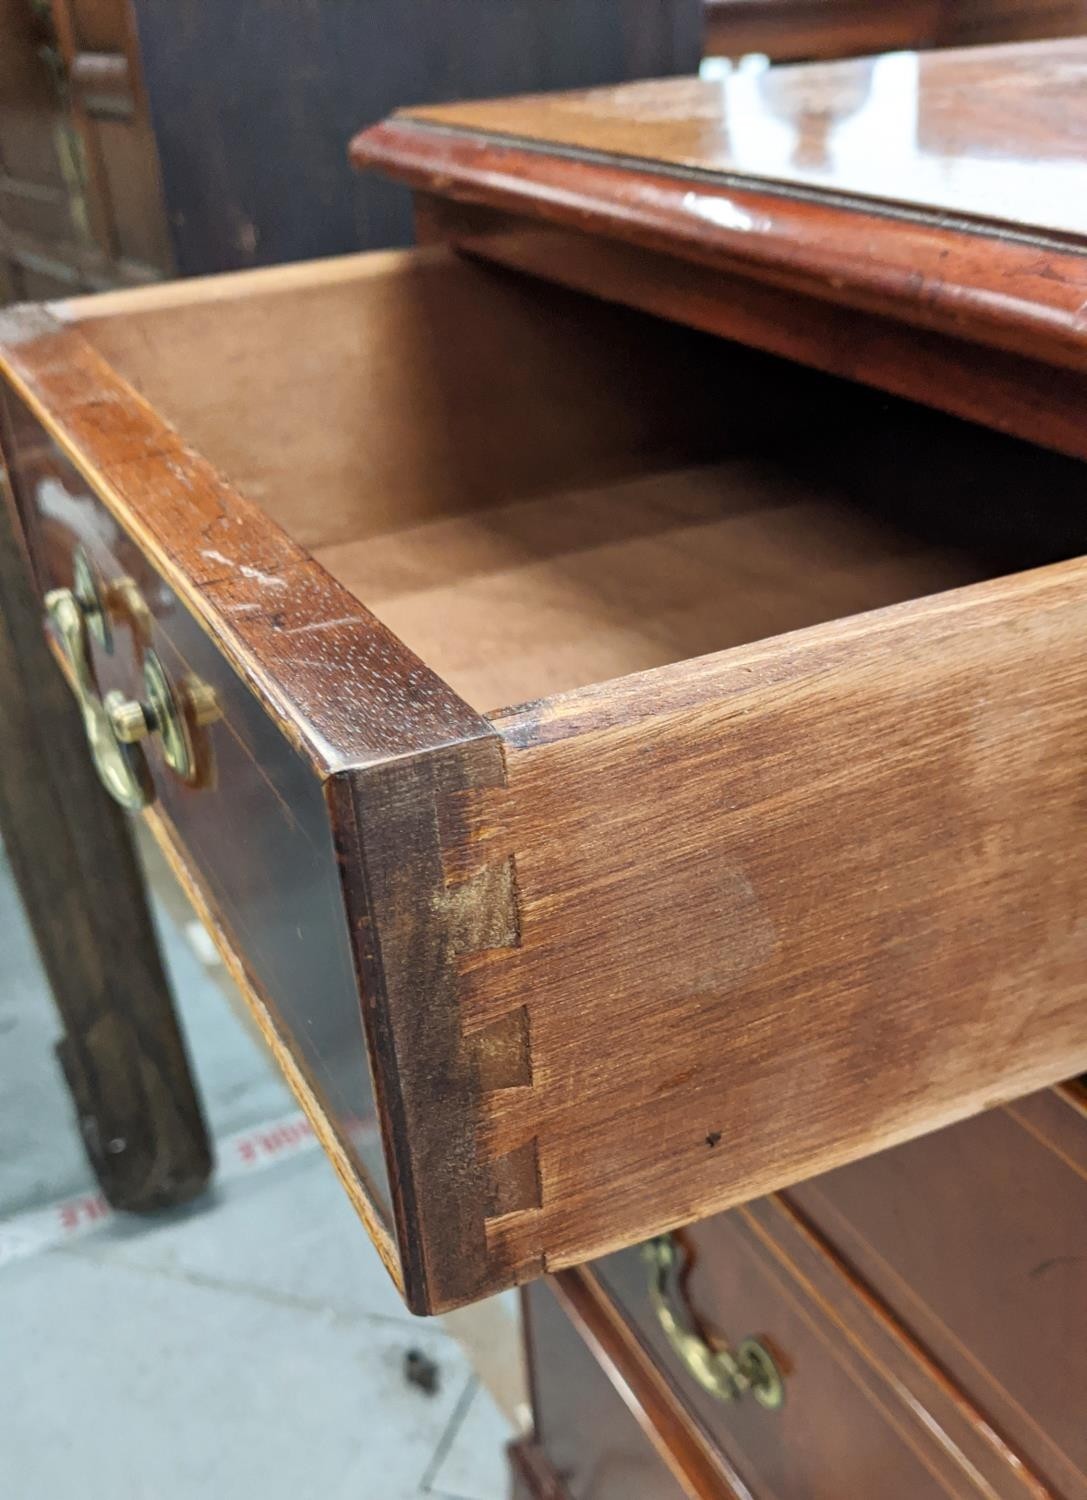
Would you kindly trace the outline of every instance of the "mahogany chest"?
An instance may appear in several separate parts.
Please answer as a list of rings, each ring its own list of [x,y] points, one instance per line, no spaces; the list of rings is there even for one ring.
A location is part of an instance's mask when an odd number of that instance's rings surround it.
[[[1065,1080],[1086,1068],[1087,873],[1081,856],[1087,716],[1083,402],[1087,361],[1087,202],[1082,154],[1087,44],[1061,42],[787,69],[723,84],[685,80],[404,113],[358,137],[353,156],[416,189],[420,247],[114,293],[0,314],[7,469],[56,653],[77,694],[102,779],[153,830],[199,906],[395,1279],[414,1310],[435,1311],[636,1245],[710,1218],[738,1257],[762,1237],[807,1235],[812,1205],[738,1208],[829,1173],[865,1173],[867,1158]]]

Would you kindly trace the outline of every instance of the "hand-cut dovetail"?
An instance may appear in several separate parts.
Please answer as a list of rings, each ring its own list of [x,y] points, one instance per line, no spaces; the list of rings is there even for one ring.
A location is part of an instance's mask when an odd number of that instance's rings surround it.
[[[474,876],[485,865],[501,861],[510,851],[504,813],[507,795],[504,785],[476,785],[442,797],[437,809],[445,879],[448,885],[454,886]],[[495,774],[504,768],[498,766]]]
[[[487,1220],[537,1209],[543,1204],[538,1139],[534,1133],[525,1139],[523,1133],[535,1113],[524,1108],[531,1099],[534,1082],[531,1049],[530,1014],[524,1004],[470,1035],[476,1049],[478,1076],[481,1094],[480,1145],[487,1162],[489,1193],[486,1215]],[[496,1126],[508,1116],[512,1116],[504,1141]]]
[[[486,863],[467,879],[445,888],[443,895],[453,952],[458,955],[517,946],[519,941],[514,863],[511,855],[505,859]]]
[[[479,1084],[482,1094],[490,1093],[498,1090],[531,1086],[533,1081],[531,1052],[529,1014],[526,1006],[517,1009],[471,1035],[476,1049]]]
[[[541,1205],[541,1189],[537,1140],[533,1137],[515,1150],[489,1162],[490,1191],[486,1207],[486,1218],[491,1219],[536,1208]]]
[[[504,764],[497,760],[491,769],[495,777],[437,797],[436,812],[445,883],[437,897],[458,976],[458,1001],[464,1000],[472,982],[467,972],[473,962],[489,958],[497,962],[521,942],[515,861],[504,820],[507,794],[504,785]],[[477,1028],[469,1024],[465,1007],[460,1005],[460,1026],[475,1065],[478,1092],[477,1147],[484,1180],[483,1217],[489,1236],[491,1223],[516,1222],[542,1205],[538,1139],[521,1131],[496,1149],[493,1127],[496,1110],[500,1116],[512,1097],[530,1096],[534,1084],[529,1010],[522,1002]]]

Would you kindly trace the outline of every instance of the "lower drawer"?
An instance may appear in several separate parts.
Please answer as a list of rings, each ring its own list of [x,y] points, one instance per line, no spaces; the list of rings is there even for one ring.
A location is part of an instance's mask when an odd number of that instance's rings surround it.
[[[1087,1162],[1087,1088],[1076,1085],[1034,1096],[791,1189],[786,1197],[878,1297],[893,1306],[900,1321],[1057,1495],[1087,1497]]]
[[[676,1262],[666,1275],[647,1247],[610,1256],[577,1274],[627,1320],[708,1442],[727,1458],[754,1495],[784,1500],[847,1494],[909,1500],[932,1496],[1087,1496],[1083,1451],[1087,1366],[1075,1326],[1087,1307],[1083,1244],[1087,1228],[1084,1123],[1058,1094],[1044,1094],[987,1115],[692,1227],[669,1240]],[[710,1350],[755,1339],[782,1384],[780,1404],[761,1405],[754,1387],[726,1400],[704,1388],[698,1369],[722,1373]]]
[[[578,1286],[574,1281],[574,1302],[569,1301],[559,1282],[536,1282],[521,1295],[532,1393],[534,1424],[533,1442],[513,1460],[514,1476],[526,1500],[680,1500],[691,1491],[674,1470],[683,1466],[664,1442],[630,1369],[610,1361],[600,1340],[606,1337],[605,1322],[592,1300],[577,1296]]]

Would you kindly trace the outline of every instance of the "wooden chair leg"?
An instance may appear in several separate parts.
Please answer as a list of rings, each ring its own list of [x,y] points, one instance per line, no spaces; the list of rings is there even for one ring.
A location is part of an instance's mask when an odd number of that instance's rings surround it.
[[[141,1212],[179,1203],[197,1194],[207,1182],[212,1164],[208,1137],[163,966],[125,816],[99,784],[86,747],[80,716],[45,642],[41,626],[41,602],[35,596],[10,497],[0,490],[0,829],[64,1027],[57,1053],[74,1103],[85,1148],[105,1196],[115,1208]]]

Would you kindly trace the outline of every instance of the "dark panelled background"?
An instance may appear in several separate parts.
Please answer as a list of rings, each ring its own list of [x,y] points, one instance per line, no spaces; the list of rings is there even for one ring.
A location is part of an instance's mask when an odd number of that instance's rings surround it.
[[[185,275],[411,242],[410,206],[405,189],[349,171],[346,142],[357,130],[404,104],[583,86],[697,71],[701,48],[702,0],[135,0],[135,10],[178,267]]]

